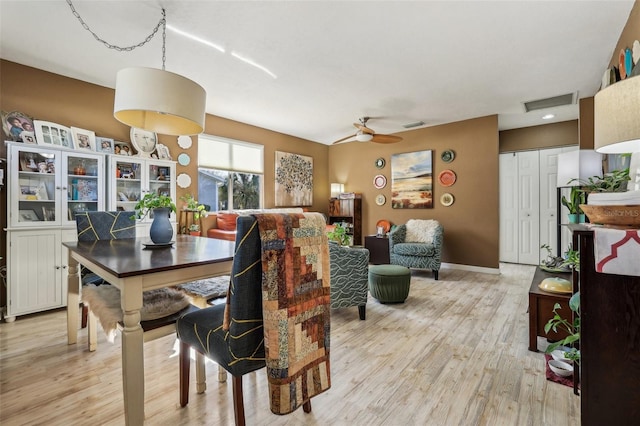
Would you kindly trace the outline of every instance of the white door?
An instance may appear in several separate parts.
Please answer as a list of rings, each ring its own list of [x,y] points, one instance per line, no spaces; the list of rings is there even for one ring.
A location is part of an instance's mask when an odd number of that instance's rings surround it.
[[[518,210],[519,230],[518,234],[519,256],[519,263],[536,265],[539,264],[539,220],[540,216],[539,211],[539,156],[537,151],[518,152]]]
[[[539,150],[539,158],[540,204],[540,245],[546,244],[550,246],[553,254],[557,253],[557,237],[558,233],[557,210],[557,170],[558,154],[564,151],[560,148]],[[540,259],[546,258],[547,253],[546,250],[540,250]]]
[[[499,190],[500,237],[499,254],[499,258],[501,262],[518,263],[518,217],[517,213],[518,199],[517,153],[510,153],[499,155],[499,177],[500,181]]]

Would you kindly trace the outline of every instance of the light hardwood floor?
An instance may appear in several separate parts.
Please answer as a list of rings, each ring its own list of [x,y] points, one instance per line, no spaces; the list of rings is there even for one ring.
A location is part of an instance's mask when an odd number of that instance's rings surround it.
[[[499,275],[442,269],[439,281],[434,281],[429,273],[414,270],[409,297],[405,304],[383,305],[369,298],[366,321],[359,321],[357,307],[332,311],[331,346],[331,389],[312,400],[312,413],[306,414],[300,409],[286,417],[270,414],[265,369],[244,376],[245,407],[248,425],[548,425],[559,426],[580,424],[580,401],[570,388],[545,380],[543,354],[528,352],[528,291],[535,267],[504,264]],[[0,323],[0,425],[122,425],[124,421],[122,398],[120,340],[110,345],[100,331],[97,352],[89,353],[86,348],[86,329],[79,331],[79,345],[66,345],[66,313],[62,310],[19,318],[13,323]],[[231,382],[217,383],[217,368],[209,367],[207,371],[207,392],[197,396],[193,376],[189,405],[181,410],[178,404],[178,359],[174,355],[174,338],[171,336],[145,343],[146,425],[233,425]]]

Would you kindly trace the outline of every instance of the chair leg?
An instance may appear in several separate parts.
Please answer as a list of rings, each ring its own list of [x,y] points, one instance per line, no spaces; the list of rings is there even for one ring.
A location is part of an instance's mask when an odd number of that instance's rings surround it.
[[[187,405],[189,396],[189,385],[190,363],[190,346],[186,343],[180,341],[179,367],[180,377],[179,375],[180,389],[180,406],[183,407]]]
[[[438,270],[433,270],[434,275],[434,279],[437,280],[438,280]]]
[[[242,381],[242,376],[232,375],[232,385],[234,408],[234,412],[235,422],[236,426],[245,426],[245,420],[243,400]]]
[[[97,347],[97,320],[95,315],[87,306],[88,312],[88,345],[89,351],[96,351]]]
[[[218,382],[222,383],[226,382],[227,378],[227,372],[224,368],[219,365],[218,366]]]
[[[82,304],[81,323],[81,328],[86,328],[88,324],[88,308],[86,305]]]
[[[310,413],[312,410],[311,405],[311,401],[309,400],[303,404],[303,411],[306,413]]]
[[[361,320],[365,320],[366,318],[366,305],[360,305],[362,306],[358,306],[359,314],[360,321]]]
[[[205,356],[198,351],[194,351],[196,352],[196,385],[197,393],[200,394],[204,393],[206,389],[206,378],[205,361]]]

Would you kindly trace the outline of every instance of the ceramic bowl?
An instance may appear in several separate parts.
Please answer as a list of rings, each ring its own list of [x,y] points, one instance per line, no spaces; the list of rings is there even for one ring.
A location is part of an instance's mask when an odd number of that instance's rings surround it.
[[[573,366],[565,362],[552,359],[554,360],[549,360],[549,366],[554,373],[559,376],[566,377],[573,375]]]
[[[568,364],[573,364],[573,360],[569,359],[565,357],[565,352],[569,351],[571,349],[567,348],[566,349],[560,348],[558,348],[551,352],[551,356],[552,356],[554,360],[560,361],[564,362]]]

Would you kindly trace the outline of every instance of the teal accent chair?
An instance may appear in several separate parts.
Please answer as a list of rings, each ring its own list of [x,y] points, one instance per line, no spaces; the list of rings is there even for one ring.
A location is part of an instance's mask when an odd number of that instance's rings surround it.
[[[434,279],[438,281],[438,273],[441,266],[441,257],[443,242],[443,228],[436,220],[414,220],[407,221],[407,224],[399,225],[390,232],[389,237],[389,242],[390,264],[405,266],[409,268],[427,269],[431,269],[434,275]]]
[[[369,250],[365,248],[351,247],[344,247],[333,241],[329,241],[331,296],[331,308],[333,309],[357,306],[359,311],[359,316],[360,320],[366,320],[366,306],[368,294],[368,274]]]

